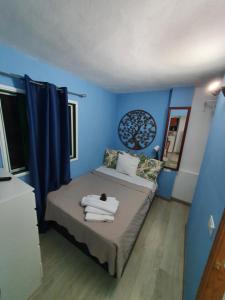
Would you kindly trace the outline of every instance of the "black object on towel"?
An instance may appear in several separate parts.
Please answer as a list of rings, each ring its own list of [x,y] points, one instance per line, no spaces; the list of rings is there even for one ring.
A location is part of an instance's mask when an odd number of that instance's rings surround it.
[[[10,181],[12,178],[13,177],[0,177],[0,181]]]
[[[100,197],[100,200],[105,201],[107,200],[107,195],[104,193],[102,193]]]

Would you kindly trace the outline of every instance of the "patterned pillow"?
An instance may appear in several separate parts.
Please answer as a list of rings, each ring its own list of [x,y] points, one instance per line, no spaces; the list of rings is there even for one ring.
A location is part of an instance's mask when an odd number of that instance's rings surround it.
[[[154,159],[150,158],[143,154],[139,155],[140,160],[137,171],[137,175],[143,178],[147,179],[151,181],[156,182],[158,176],[160,172],[164,165],[164,162]]]
[[[116,169],[117,162],[118,158],[118,155],[119,151],[114,150],[110,149],[106,149],[105,151],[104,158],[104,163],[103,161],[104,165],[108,168],[111,168]]]

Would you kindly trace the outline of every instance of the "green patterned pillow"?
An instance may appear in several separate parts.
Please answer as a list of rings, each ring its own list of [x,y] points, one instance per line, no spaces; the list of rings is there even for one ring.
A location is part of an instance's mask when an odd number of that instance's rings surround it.
[[[104,163],[103,161],[104,165],[108,168],[111,168],[116,169],[117,162],[118,158],[118,155],[119,151],[114,150],[110,149],[106,149],[105,152],[104,159]]]
[[[143,178],[147,179],[151,181],[156,182],[158,176],[160,172],[164,165],[164,162],[154,159],[150,158],[143,154],[139,155],[140,160],[137,171],[137,175]]]

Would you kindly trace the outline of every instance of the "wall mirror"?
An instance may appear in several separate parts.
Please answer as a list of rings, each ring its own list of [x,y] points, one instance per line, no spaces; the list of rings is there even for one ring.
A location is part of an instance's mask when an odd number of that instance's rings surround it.
[[[178,170],[180,163],[186,134],[191,108],[192,107],[170,107],[169,109],[166,128],[164,140],[164,145],[162,155],[162,159],[165,163],[164,167],[169,169]]]

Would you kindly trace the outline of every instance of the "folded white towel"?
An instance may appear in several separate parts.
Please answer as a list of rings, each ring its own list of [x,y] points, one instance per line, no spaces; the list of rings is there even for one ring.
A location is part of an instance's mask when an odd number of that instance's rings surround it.
[[[85,212],[88,213],[93,213],[101,215],[108,215],[112,216],[113,214],[104,210],[100,209],[90,206],[86,206],[85,208]]]
[[[107,197],[107,200],[105,201],[100,200],[100,196],[96,195],[89,195],[85,197],[81,200],[81,205],[84,206],[91,206],[100,209],[104,210],[113,214],[115,214],[118,208],[119,202],[116,198],[112,197]]]
[[[114,220],[114,216],[104,215],[97,214],[91,213],[86,213],[85,218],[86,221],[91,221],[106,222],[113,222]]]

